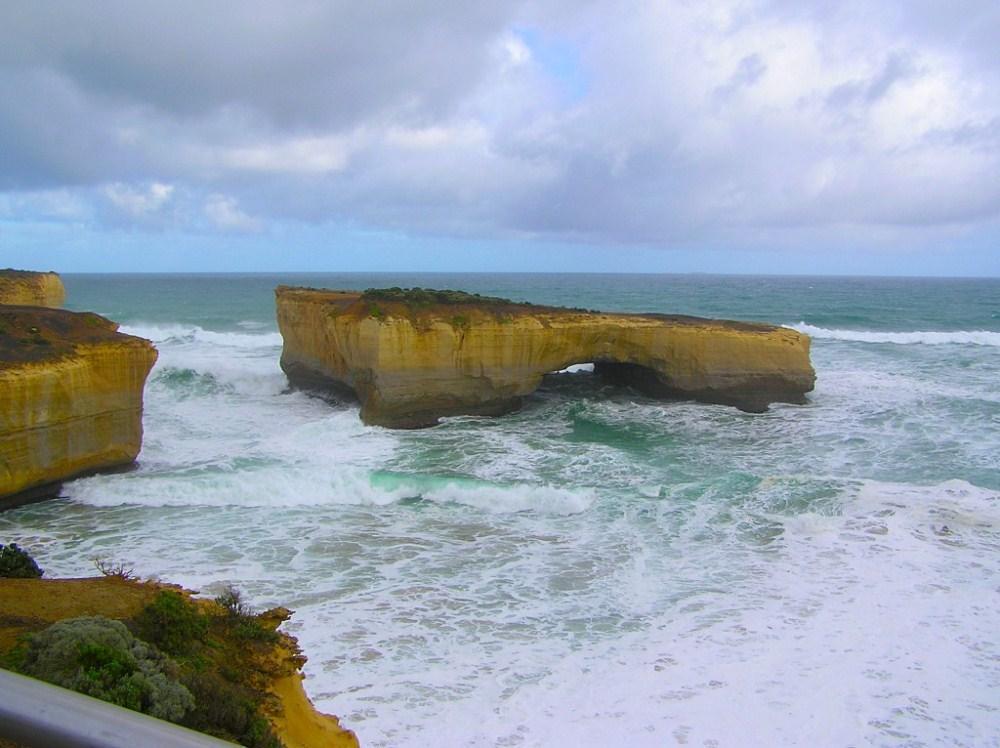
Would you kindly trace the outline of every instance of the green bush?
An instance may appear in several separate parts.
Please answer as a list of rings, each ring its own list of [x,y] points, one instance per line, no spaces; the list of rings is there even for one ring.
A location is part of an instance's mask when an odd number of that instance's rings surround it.
[[[196,707],[185,720],[184,724],[189,727],[225,739],[234,739],[242,745],[252,748],[281,748],[281,744],[255,702],[253,696],[246,688],[210,670],[189,672],[184,678],[184,683],[195,697]]]
[[[243,601],[242,594],[235,586],[229,585],[214,601],[227,610],[226,622],[231,626],[232,633],[239,639],[269,642],[277,641],[279,637],[278,633],[262,625],[256,612],[253,607]]]
[[[376,300],[392,301],[404,303],[413,306],[418,306],[468,304],[490,304],[509,305],[517,303],[505,298],[484,296],[479,294],[453,290],[439,290],[416,287],[410,288],[391,287],[382,289],[372,288],[366,289],[362,295],[363,299],[370,302]]]
[[[194,651],[198,644],[204,642],[208,626],[206,618],[198,609],[196,605],[178,592],[171,590],[161,590],[150,604],[145,607],[136,619],[139,635],[145,640],[150,642],[171,655],[185,655]]]
[[[218,597],[213,598],[215,602],[226,609],[230,617],[237,618],[247,618],[255,616],[255,612],[251,606],[243,601],[242,594],[239,589],[229,584]]]
[[[15,578],[39,578],[43,576],[44,572],[31,557],[27,552],[13,543],[8,546],[0,545],[0,577]]]
[[[154,647],[135,638],[121,622],[99,617],[69,619],[58,622],[31,637],[21,668],[25,674],[137,711],[177,723],[195,707],[191,692],[178,682],[176,665]]]

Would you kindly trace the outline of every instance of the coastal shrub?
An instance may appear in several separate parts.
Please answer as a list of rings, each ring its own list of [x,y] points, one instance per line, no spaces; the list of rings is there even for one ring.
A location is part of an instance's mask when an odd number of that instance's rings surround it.
[[[210,670],[186,673],[183,682],[194,696],[196,707],[184,721],[185,726],[225,739],[235,740],[250,748],[281,748],[281,743],[274,734],[266,718],[262,715],[253,695],[246,687],[238,684],[240,673],[234,672],[229,680]]]
[[[150,604],[145,607],[136,618],[136,623],[140,637],[172,655],[189,655],[199,644],[204,642],[207,633],[208,621],[195,604],[180,593],[172,590],[161,590]]]
[[[518,303],[505,298],[483,296],[479,294],[453,290],[442,290],[428,289],[417,287],[404,289],[399,287],[391,287],[382,289],[370,288],[363,291],[362,298],[370,302],[376,300],[393,301],[415,306],[447,305],[464,304],[493,304],[508,305]]]
[[[261,641],[276,641],[279,637],[278,633],[262,625],[255,610],[243,600],[242,593],[235,587],[229,584],[221,594],[213,600],[227,610],[226,622],[231,626],[232,633],[239,639]]]
[[[244,618],[251,617],[256,614],[252,607],[243,601],[242,594],[239,589],[229,584],[221,594],[214,598],[216,603],[225,608],[230,617],[239,618]]]
[[[191,692],[177,680],[177,666],[154,647],[134,637],[122,622],[100,617],[84,617],[61,621],[32,636],[21,665],[22,673],[137,711],[178,723],[196,705]]]
[[[377,301],[395,302],[405,304],[412,308],[430,307],[436,305],[476,305],[482,307],[507,307],[512,306],[531,307],[536,306],[528,301],[514,301],[508,298],[489,296],[454,290],[440,290],[416,287],[410,288],[391,287],[389,288],[369,288],[362,292],[362,299],[372,305]],[[600,313],[595,310],[589,310],[578,307],[558,307],[565,311]]]
[[[0,543],[0,577],[13,578],[41,578],[44,572],[29,554],[14,543],[6,546]]]

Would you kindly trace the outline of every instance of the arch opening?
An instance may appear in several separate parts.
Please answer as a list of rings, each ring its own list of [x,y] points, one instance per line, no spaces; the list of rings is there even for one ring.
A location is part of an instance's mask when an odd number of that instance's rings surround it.
[[[574,381],[580,382],[580,377],[586,376],[594,385],[630,388],[646,396],[657,398],[678,398],[678,392],[665,383],[654,369],[644,365],[607,360],[596,360],[588,362],[569,363],[560,369],[545,373],[541,387],[545,388],[562,383]]]

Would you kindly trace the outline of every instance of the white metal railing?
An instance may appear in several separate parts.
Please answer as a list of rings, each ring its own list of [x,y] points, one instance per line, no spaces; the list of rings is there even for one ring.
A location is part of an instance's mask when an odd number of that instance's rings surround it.
[[[0,737],[31,748],[215,748],[232,748],[233,744],[141,713],[130,710],[35,679],[0,669]]]

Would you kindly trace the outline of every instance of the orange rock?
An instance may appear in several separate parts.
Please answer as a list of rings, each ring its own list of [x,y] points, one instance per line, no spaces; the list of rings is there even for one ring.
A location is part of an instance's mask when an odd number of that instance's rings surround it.
[[[59,276],[53,272],[36,272],[8,269],[0,271],[0,304],[40,306],[54,308],[62,307],[65,299],[65,289]]]
[[[579,362],[595,362],[600,373],[654,395],[728,404],[750,411],[762,411],[772,402],[804,403],[804,395],[814,387],[815,375],[809,359],[809,337],[796,331],[770,325],[651,314],[617,314],[527,305],[491,300],[422,304],[364,296],[357,292],[278,287],[276,294],[278,323],[284,342],[281,365],[291,381],[308,386],[328,386],[350,390],[361,400],[361,416],[366,423],[405,428],[434,425],[441,416],[464,414],[496,415],[519,408],[522,397],[537,389],[545,374]]]
[[[140,450],[142,433],[142,400],[145,380],[158,355],[150,341],[117,332],[119,325],[95,314],[26,306],[0,306],[0,507],[14,505],[26,497],[26,493],[90,472],[131,464]]]

